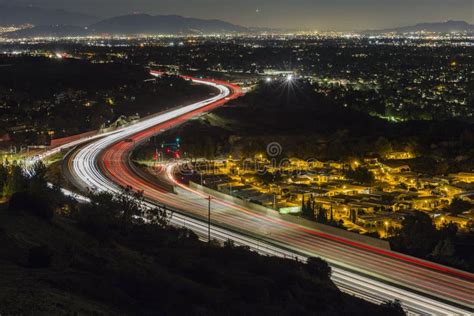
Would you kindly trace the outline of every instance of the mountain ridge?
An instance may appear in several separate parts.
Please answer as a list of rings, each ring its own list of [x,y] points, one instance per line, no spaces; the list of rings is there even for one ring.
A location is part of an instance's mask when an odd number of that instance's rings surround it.
[[[268,29],[246,27],[215,19],[202,19],[177,15],[153,15],[144,13],[120,15],[105,19],[59,9],[51,10],[34,7],[25,7],[0,4],[0,25],[11,25],[32,24],[33,27],[4,34],[3,36],[10,38],[57,37],[99,35],[156,35],[160,34],[167,35],[193,35],[239,33],[259,33]],[[474,33],[474,25],[464,21],[449,20],[442,22],[419,23],[414,25],[382,29],[361,31],[362,34],[402,33],[427,32],[442,33],[459,32]]]
[[[189,17],[185,17],[178,15],[160,15],[138,14],[125,15],[109,18],[90,26],[91,31],[97,33],[102,33],[123,34],[127,35],[134,34],[149,34],[147,33],[175,34],[211,33],[234,32],[245,32],[249,30],[244,27],[236,25],[216,19],[210,20],[201,19]]]
[[[73,26],[86,26],[98,22],[101,18],[76,12],[67,11],[62,9],[47,9],[31,6],[17,6],[0,3],[0,26],[5,25],[14,25],[31,24],[36,26],[43,25],[63,25],[67,24]]]
[[[414,25],[376,30],[369,30],[364,33],[403,33],[422,32],[420,31],[439,33],[462,32],[474,32],[474,24],[470,24],[465,21],[448,20],[443,22],[428,22],[418,23]]]
[[[105,34],[112,35],[153,35],[157,34],[182,35],[209,34],[234,33],[245,33],[250,32],[249,28],[244,27],[215,19],[209,20],[173,15],[129,14],[105,19],[86,27],[63,24],[57,25],[42,25],[9,33],[7,33],[7,37],[14,38],[65,36],[79,36]]]

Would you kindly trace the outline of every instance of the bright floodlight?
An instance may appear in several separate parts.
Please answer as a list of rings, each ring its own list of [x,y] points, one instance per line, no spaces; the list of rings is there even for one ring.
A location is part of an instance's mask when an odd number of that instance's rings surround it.
[[[267,77],[266,80],[266,82],[271,82],[272,80],[272,78],[271,77]]]
[[[287,81],[292,81],[293,79],[293,74],[292,76],[291,74],[287,76]]]

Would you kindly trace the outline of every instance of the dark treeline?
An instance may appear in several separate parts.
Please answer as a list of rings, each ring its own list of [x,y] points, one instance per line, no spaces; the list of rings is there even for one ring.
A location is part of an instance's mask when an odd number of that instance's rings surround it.
[[[474,272],[474,245],[472,242],[474,235],[472,231],[465,234],[458,234],[458,226],[452,223],[445,223],[441,229],[437,229],[429,215],[422,212],[414,212],[411,216],[407,216],[402,222],[402,228],[391,231],[393,237],[389,238],[391,245],[394,250],[422,258],[468,271]]]

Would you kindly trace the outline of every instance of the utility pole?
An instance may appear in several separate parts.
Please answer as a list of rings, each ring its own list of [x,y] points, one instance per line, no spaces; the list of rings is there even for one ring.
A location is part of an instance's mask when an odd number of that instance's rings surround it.
[[[209,194],[208,201],[208,242],[210,245],[211,241],[211,202],[212,198]]]

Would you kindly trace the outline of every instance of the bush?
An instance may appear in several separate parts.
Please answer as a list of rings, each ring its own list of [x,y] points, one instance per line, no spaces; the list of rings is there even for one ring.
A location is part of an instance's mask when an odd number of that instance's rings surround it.
[[[374,174],[369,170],[365,167],[360,166],[353,170],[352,169],[346,172],[346,177],[355,181],[359,183],[366,184],[372,184],[375,180]]]
[[[30,268],[48,268],[51,264],[53,253],[48,246],[36,246],[31,248],[30,248],[28,253],[27,264]]]
[[[43,219],[50,220],[54,217],[54,211],[52,207],[49,202],[45,198],[33,195],[27,192],[18,192],[13,194],[10,200],[8,210],[11,211],[26,211],[31,214]]]
[[[394,301],[390,301],[385,303],[381,305],[385,310],[385,315],[390,316],[401,316],[406,315],[401,305],[400,301],[396,300]]]
[[[456,216],[470,210],[470,209],[474,208],[474,204],[471,203],[467,201],[463,200],[459,198],[454,198],[452,202],[448,208],[448,210],[452,215]]]
[[[80,206],[78,210],[74,213],[74,217],[79,227],[86,232],[90,234],[99,240],[104,241],[110,237],[113,233],[111,229],[112,228],[117,226],[117,219],[109,213],[105,211],[101,211],[98,207],[89,204],[85,204]]]
[[[308,273],[317,278],[324,280],[329,280],[331,276],[332,272],[331,268],[326,261],[322,260],[321,258],[311,257],[307,259],[306,268],[308,272]]]
[[[10,211],[19,211],[24,210],[28,207],[30,195],[26,192],[16,192],[18,193],[14,193],[10,199],[8,209]]]

